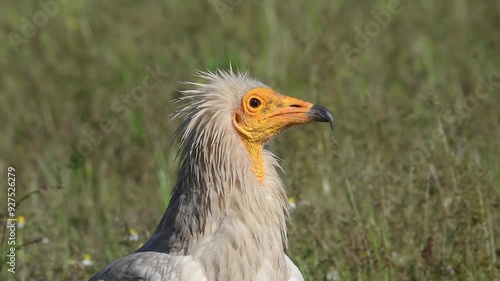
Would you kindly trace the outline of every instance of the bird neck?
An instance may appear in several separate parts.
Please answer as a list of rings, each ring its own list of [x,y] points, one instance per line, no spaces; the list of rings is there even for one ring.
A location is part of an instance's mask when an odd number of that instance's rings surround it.
[[[245,261],[238,264],[238,271],[243,272],[250,268],[260,268],[267,264],[284,271],[273,271],[273,274],[286,274],[285,270],[284,249],[286,242],[286,222],[288,218],[288,204],[285,191],[276,169],[279,165],[271,152],[263,148],[262,144],[242,141],[241,137],[234,133],[234,128],[227,126],[201,126],[208,123],[198,122],[185,135],[184,148],[181,156],[182,162],[177,183],[172,193],[169,205],[154,234],[139,251],[153,251],[193,256],[203,264],[206,270],[217,268],[234,268],[235,261]],[[211,280],[232,280],[225,277],[223,273],[217,273]],[[284,280],[281,278],[275,278],[271,280]]]
[[[213,142],[209,145],[189,144],[183,152],[183,159],[177,183],[172,193],[169,205],[161,221],[152,237],[139,251],[152,250],[160,250],[168,253],[173,252],[189,254],[208,249],[207,245],[221,247],[225,245],[238,245],[255,248],[271,254],[275,253],[281,257],[286,240],[286,223],[288,216],[288,205],[285,191],[277,172],[278,164],[272,153],[255,143],[243,143],[238,136],[219,142]],[[228,240],[228,244],[216,243],[222,239]],[[252,251],[257,257],[261,254]],[[228,249],[217,249],[222,252]]]
[[[252,171],[261,186],[264,184],[265,176],[265,168],[263,158],[262,149],[263,151],[263,146],[261,142],[257,142],[249,140],[245,137],[241,137],[242,141],[250,156],[252,160]]]

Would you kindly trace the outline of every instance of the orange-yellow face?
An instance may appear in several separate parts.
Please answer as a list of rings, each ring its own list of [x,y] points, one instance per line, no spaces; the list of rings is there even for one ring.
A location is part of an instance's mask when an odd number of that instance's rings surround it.
[[[246,93],[243,97],[239,108],[237,108],[233,114],[233,125],[239,133],[243,142],[251,157],[253,162],[253,172],[258,179],[259,183],[263,184],[265,176],[265,170],[261,153],[263,144],[268,140],[290,126],[307,123],[312,121],[329,122],[333,130],[333,118],[330,112],[324,107],[294,98],[282,95],[268,88],[255,88]]]
[[[241,103],[241,107],[234,112],[233,119],[234,126],[246,141],[262,143],[268,140],[290,126],[294,125],[307,123],[313,121],[310,114],[308,113],[314,104],[294,98],[282,95],[268,88],[255,88],[246,93],[243,98]]]

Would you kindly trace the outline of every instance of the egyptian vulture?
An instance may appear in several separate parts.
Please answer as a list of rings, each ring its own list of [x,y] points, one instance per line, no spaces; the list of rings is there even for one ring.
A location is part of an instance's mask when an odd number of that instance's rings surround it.
[[[181,166],[176,184],[171,196],[170,203],[154,233],[140,249],[111,263],[89,280],[208,281],[244,280],[253,281],[297,281],[304,280],[299,270],[284,252],[287,242],[286,224],[289,217],[289,207],[285,190],[278,174],[279,166],[275,157],[265,144],[288,127],[313,121],[329,122],[333,130],[333,116],[325,107],[280,94],[262,83],[249,77],[245,74],[219,70],[214,73],[198,73],[205,83],[187,83],[194,89],[182,91],[181,106],[174,118],[184,120],[176,133],[181,135]]]

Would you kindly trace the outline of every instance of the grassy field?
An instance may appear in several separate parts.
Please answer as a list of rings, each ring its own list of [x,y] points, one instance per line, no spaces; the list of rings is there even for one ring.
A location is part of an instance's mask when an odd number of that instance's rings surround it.
[[[6,257],[10,250],[5,235],[1,242],[0,280],[85,280],[107,263],[134,250],[148,239],[163,213],[179,166],[175,157],[177,140],[170,146],[172,131],[180,124],[169,119],[175,109],[171,102],[185,86],[178,81],[194,80],[193,71],[237,66],[283,93],[325,105],[335,113],[337,128],[331,133],[323,123],[295,128],[279,137],[272,147],[282,159],[284,181],[297,206],[292,212],[288,252],[308,280],[500,280],[500,1],[408,1],[275,1],[222,0],[204,1],[151,1],[43,0],[39,1],[3,1],[0,11],[0,146],[0,217],[7,217],[7,167],[15,167],[17,215],[26,217],[25,227],[17,230],[16,274],[9,273]],[[154,76],[155,85],[146,89],[142,80]],[[83,265],[83,255],[89,255],[93,265]]]

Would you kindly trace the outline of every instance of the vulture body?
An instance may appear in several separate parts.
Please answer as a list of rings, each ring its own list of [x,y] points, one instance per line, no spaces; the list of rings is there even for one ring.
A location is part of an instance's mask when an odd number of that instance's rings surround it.
[[[91,281],[132,280],[163,281],[220,281],[225,280],[298,281],[303,280],[301,273],[284,252],[287,241],[286,223],[289,216],[286,192],[277,172],[279,166],[274,156],[265,146],[266,142],[290,126],[315,121],[330,122],[333,129],[333,119],[331,113],[323,107],[279,94],[260,82],[240,73],[229,72],[198,73],[207,83],[188,83],[195,89],[183,91],[183,105],[174,117],[184,120],[177,133],[182,135],[181,139],[182,151],[180,172],[169,205],[152,237],[138,250],[111,263],[90,279]]]

